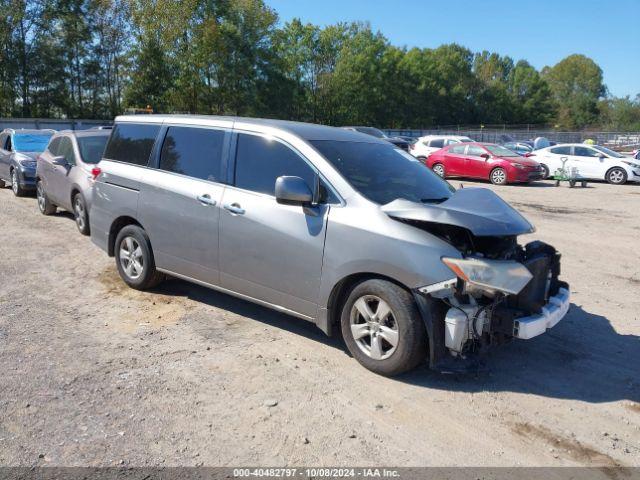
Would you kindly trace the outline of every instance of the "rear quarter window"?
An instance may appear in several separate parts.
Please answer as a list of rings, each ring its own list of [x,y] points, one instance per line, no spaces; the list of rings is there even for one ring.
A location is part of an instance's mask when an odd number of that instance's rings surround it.
[[[117,124],[112,131],[104,156],[106,159],[119,161],[136,165],[147,166],[155,141],[160,129],[160,125],[142,124],[130,124]]]

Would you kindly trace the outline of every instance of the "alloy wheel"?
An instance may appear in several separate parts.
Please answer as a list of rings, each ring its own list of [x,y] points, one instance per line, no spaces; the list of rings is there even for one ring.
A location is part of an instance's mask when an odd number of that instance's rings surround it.
[[[350,329],[356,344],[361,351],[374,360],[384,360],[390,357],[396,350],[399,338],[398,326],[390,306],[378,296],[372,295],[364,295],[356,300],[351,309],[350,316]]]
[[[119,260],[122,268],[125,273],[130,279],[135,280],[139,278],[143,274],[144,268],[144,263],[142,250],[137,240],[133,237],[127,236],[122,241],[120,245]]]
[[[441,164],[435,164],[433,168],[434,173],[443,178],[444,178],[445,175],[444,168]]]
[[[15,169],[12,172],[12,177],[11,175],[12,183],[12,190],[15,195],[18,195],[19,190],[18,175]]]
[[[617,169],[614,170],[612,170],[609,174],[609,181],[614,184],[618,184],[622,183],[625,179],[624,171]]]
[[[491,179],[494,184],[500,185],[506,183],[506,173],[504,170],[500,169],[495,169],[491,174]]]
[[[76,222],[79,229],[83,231],[85,227],[85,210],[84,205],[79,195],[77,195],[74,202],[74,209]]]
[[[36,190],[37,196],[37,200],[40,211],[44,213],[46,206],[46,200],[43,187],[42,182],[38,181]]]

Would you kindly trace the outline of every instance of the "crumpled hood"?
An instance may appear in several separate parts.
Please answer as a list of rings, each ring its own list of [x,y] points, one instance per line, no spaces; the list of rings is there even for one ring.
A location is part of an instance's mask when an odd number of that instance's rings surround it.
[[[477,236],[509,236],[535,232],[534,226],[526,220],[523,216],[491,190],[483,188],[464,188],[456,191],[448,200],[438,204],[423,204],[401,199],[397,199],[381,207],[382,211],[391,217],[402,220],[410,220],[453,225],[465,228]]]

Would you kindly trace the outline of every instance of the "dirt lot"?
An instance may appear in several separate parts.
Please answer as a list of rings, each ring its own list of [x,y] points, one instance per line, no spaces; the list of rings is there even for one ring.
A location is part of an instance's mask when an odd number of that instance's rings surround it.
[[[555,245],[563,254],[563,278],[571,283],[574,303],[568,317],[544,337],[512,343],[491,355],[491,372],[475,377],[440,376],[423,368],[397,379],[382,378],[363,369],[347,354],[340,339],[328,339],[312,325],[182,281],[170,280],[151,294],[127,289],[118,277],[112,260],[78,233],[70,216],[64,213],[48,218],[39,214],[34,198],[15,199],[8,188],[0,191],[0,465],[215,465],[360,465],[446,466],[469,465],[552,465],[640,466],[640,185],[617,187],[596,183],[585,189],[552,188],[551,183],[495,189],[537,225],[536,237]]]

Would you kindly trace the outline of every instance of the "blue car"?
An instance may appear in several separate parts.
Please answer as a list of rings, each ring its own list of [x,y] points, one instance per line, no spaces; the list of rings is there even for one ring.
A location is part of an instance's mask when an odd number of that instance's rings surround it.
[[[50,138],[56,132],[52,130],[23,130],[5,129],[0,135],[0,188],[4,187],[6,182],[11,183],[13,193],[17,196],[23,196],[30,192],[35,191],[36,183],[35,178],[38,155],[45,150]]]

